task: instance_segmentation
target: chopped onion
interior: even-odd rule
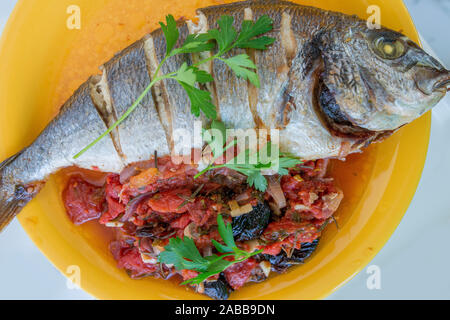
[[[239,205],[236,200],[232,200],[228,202],[228,204],[232,212],[234,211],[238,211],[240,209]]]
[[[253,209],[252,205],[249,203],[247,204],[243,205],[245,206],[240,207],[240,215],[247,214],[245,213],[250,213]]]
[[[204,283],[203,282],[199,283],[196,287],[196,292],[202,294],[203,294],[205,290],[204,285]]]
[[[157,262],[157,258],[143,252],[141,252],[141,258],[144,263],[149,264],[156,264]]]
[[[237,196],[235,199],[237,202],[241,202],[246,201],[250,199],[250,195],[248,191],[248,190],[244,192]],[[251,190],[250,188],[249,190]]]
[[[257,247],[261,245],[259,241],[256,239],[253,240],[251,240],[245,241],[245,245],[249,248],[246,249],[247,252],[251,253],[259,249]]]
[[[231,200],[233,201],[228,202],[228,204],[230,207],[231,211],[230,213],[232,217],[237,217],[247,213],[251,212],[253,209],[252,205],[248,203],[241,207],[239,205],[236,200]]]
[[[155,255],[159,255],[161,252],[165,251],[164,245],[163,247],[162,245],[155,243],[157,244],[153,243],[152,245],[153,253],[154,251]]]
[[[322,199],[324,202],[325,207],[333,213],[337,210],[343,198],[343,192],[340,190],[336,193],[329,194],[322,197]]]
[[[191,223],[185,227],[184,232],[184,236],[191,238],[191,239],[194,238],[193,232],[195,227],[195,224],[193,223]]]
[[[105,226],[108,227],[121,227],[125,224],[123,222],[117,221],[112,221],[105,223]]]
[[[125,213],[121,219],[119,220],[123,222],[128,221],[136,210],[139,204],[144,201],[150,198],[153,194],[153,192],[147,192],[136,197],[129,202],[126,208]]]
[[[299,211],[309,211],[310,209],[311,208],[302,204],[295,204],[294,206],[294,210]]]
[[[286,199],[283,192],[281,188],[280,182],[277,178],[272,176],[268,176],[267,178],[268,182],[268,186],[267,191],[269,194],[273,199],[278,207],[278,208],[282,209],[282,208],[286,207]]]
[[[271,269],[271,263],[268,261],[262,261],[259,265],[263,272],[266,277],[270,277],[269,276]]]
[[[204,248],[202,254],[203,252],[203,256],[205,257],[213,255],[212,254],[212,247],[210,246],[208,246]]]
[[[139,171],[136,167],[132,165],[133,166],[129,166],[123,169],[120,174],[120,182],[121,184],[125,184],[132,176],[134,176],[139,173]]]

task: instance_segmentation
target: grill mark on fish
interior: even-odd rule
[[[297,54],[298,50],[298,46],[297,42],[293,33],[292,24],[292,15],[285,11],[282,13],[280,33],[281,39],[281,44],[284,50],[286,58],[286,64],[289,68],[288,77],[289,80],[289,73],[291,72],[292,64],[293,60]],[[289,94],[287,94],[287,82],[286,85],[280,88],[283,96],[282,103],[279,114],[280,115],[276,122],[277,128],[281,129],[286,127],[290,120],[289,114],[291,113],[293,109],[296,109],[295,102]]]
[[[168,104],[168,99],[163,82],[157,82],[151,90],[153,99],[157,108],[157,111],[163,127],[164,129],[169,148],[169,152],[172,153],[173,151],[174,145],[172,133],[173,132],[171,119],[172,117],[170,109],[166,108]],[[146,40],[144,46],[148,63],[150,74],[155,74],[159,63],[155,48],[155,43],[154,38],[159,39],[158,43],[162,43],[162,32],[160,29],[153,32]],[[158,75],[162,75],[161,70]]]
[[[258,97],[258,88],[252,84],[247,80],[248,91],[248,95],[249,107],[252,114],[254,123],[255,123],[256,127],[260,128],[264,128],[265,126],[262,120],[259,116],[257,111]],[[244,9],[244,20],[253,21],[253,12],[251,8],[248,7]],[[255,50],[250,48],[244,50],[247,54],[252,62],[255,63],[256,59],[255,54]]]
[[[288,66],[290,67],[292,65],[292,61],[296,55],[297,51],[297,42],[293,33],[292,26],[292,17],[288,12],[283,12],[282,15],[280,32],[281,38],[281,43],[284,49]]]
[[[108,128],[112,126],[117,120],[117,116],[111,102],[111,97],[108,86],[106,74],[106,71],[102,70],[102,75],[94,76],[90,82],[90,93],[92,101],[98,112],[105,124]],[[125,157],[121,148],[120,141],[120,137],[118,133],[118,128],[116,128],[110,132],[111,139],[114,146],[120,158],[125,162]]]

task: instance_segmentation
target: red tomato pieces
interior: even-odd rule
[[[158,270],[158,264],[149,264],[142,261],[141,255],[137,247],[131,247],[121,241],[115,241],[110,244],[110,250],[113,254],[118,263],[118,267],[127,270],[131,278],[140,278],[145,276],[150,275]]]
[[[228,268],[224,271],[225,277],[230,286],[235,290],[241,288],[249,279],[253,271],[256,267],[257,263],[254,259],[250,258],[242,262],[234,264]]]
[[[91,220],[99,218],[103,211],[105,202],[104,193],[104,189],[90,184],[78,177],[71,177],[62,194],[65,208],[68,215],[72,222],[77,225],[84,223]]]
[[[190,189],[185,188],[183,189],[178,189],[162,192],[159,193],[152,197],[148,202],[149,207],[156,212],[167,213],[171,212],[176,213],[183,213],[187,211],[186,206],[179,207],[182,205],[186,198],[190,197],[192,193]]]

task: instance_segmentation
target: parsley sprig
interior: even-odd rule
[[[273,29],[273,22],[267,15],[261,16],[256,22],[244,20],[239,34],[233,26],[234,18],[230,16],[222,16],[217,23],[219,28],[210,30],[206,33],[200,34],[190,34],[181,46],[176,48],[180,35],[175,18],[170,14],[166,18],[166,24],[159,22],[166,40],[166,53],[152,77],[153,79],[138,98],[115,123],[96,139],[73,157],[76,159],[110,133],[117,127],[134,111],[156,83],[165,79],[174,79],[184,88],[191,102],[191,113],[198,117],[201,110],[209,119],[217,119],[216,108],[212,101],[211,92],[200,89],[197,84],[203,84],[213,81],[212,75],[198,67],[212,60],[219,60],[232,69],[237,76],[247,80],[257,87],[261,85],[256,71],[256,67],[247,54],[242,54],[226,57],[227,53],[236,48],[266,50],[276,39],[261,35]],[[160,73],[162,67],[167,60],[175,55],[197,53],[211,51],[217,47],[217,52],[209,57],[201,60],[193,65],[183,64],[177,71],[162,75]]]
[[[251,186],[260,191],[265,192],[268,186],[267,180],[263,174],[269,172],[273,174],[275,172],[281,176],[289,174],[289,169],[303,162],[298,157],[285,153],[279,152],[279,146],[273,144],[269,141],[264,147],[259,150],[253,151],[249,149],[243,150],[243,157],[237,156],[223,164],[215,165],[214,162],[219,158],[223,156],[226,151],[236,145],[236,139],[226,144],[226,129],[222,122],[214,120],[211,125],[212,133],[203,135],[206,142],[211,148],[214,157],[213,162],[193,178],[197,178],[207,172],[214,169],[226,167],[239,172],[247,176],[247,183]],[[276,147],[279,157],[273,157]],[[250,161],[252,159],[257,161]]]
[[[220,214],[217,217],[218,231],[222,239],[225,244],[222,244],[215,240],[211,240],[212,244],[221,255],[213,254],[210,256],[203,257],[195,245],[194,241],[188,237],[182,239],[178,237],[170,239],[168,244],[163,252],[161,252],[158,258],[159,262],[167,264],[173,264],[177,270],[181,270],[185,269],[192,270],[199,272],[198,276],[183,282],[182,285],[191,284],[199,284],[208,278],[221,272],[236,263],[242,262],[253,256],[263,252],[259,250],[250,253],[238,248],[234,240],[231,222],[225,225],[223,218]],[[226,257],[230,257],[232,259],[225,260]]]

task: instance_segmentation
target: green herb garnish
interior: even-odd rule
[[[247,183],[262,192],[266,191],[268,185],[267,180],[262,173],[267,172],[275,172],[281,176],[289,174],[289,169],[299,164],[303,163],[299,158],[287,153],[283,153],[279,152],[278,146],[269,142],[260,150],[252,152],[250,149],[242,150],[244,157],[237,156],[224,164],[218,165],[214,165],[215,160],[223,156],[226,150],[236,145],[236,141],[234,140],[225,145],[226,138],[224,125],[218,121],[213,121],[211,128],[217,130],[221,133],[217,135],[212,134],[208,135],[204,134],[204,138],[210,146],[215,158],[210,165],[195,176],[196,178],[213,169],[226,167],[239,172],[247,176]],[[271,156],[277,147],[279,156],[277,157]],[[262,154],[266,155],[268,159],[263,159]],[[256,160],[256,164],[255,161],[249,161],[252,159]],[[239,160],[244,160],[242,164]]]
[[[196,85],[213,81],[212,75],[205,71],[199,69],[199,66],[213,60],[220,60],[233,70],[237,76],[247,80],[257,87],[261,85],[256,71],[256,67],[247,54],[241,54],[227,58],[223,57],[231,50],[235,48],[247,48],[264,50],[275,41],[275,39],[261,35],[273,29],[273,21],[265,14],[255,22],[244,20],[239,34],[233,26],[234,18],[230,16],[222,16],[218,21],[219,28],[210,30],[206,33],[188,36],[180,48],[175,48],[180,36],[175,19],[172,15],[167,15],[165,24],[160,22],[166,41],[166,55],[159,64],[152,78],[153,79],[139,97],[116,122],[95,140],[73,157],[76,159],[112,131],[130,115],[157,82],[166,79],[174,79],[184,88],[191,102],[191,113],[198,117],[201,111],[209,118],[213,119],[217,118],[216,108],[212,102],[211,92],[197,88]],[[217,53],[190,66],[185,63],[177,71],[160,76],[160,69],[169,58],[179,54],[198,53],[212,50],[217,47]]]
[[[169,244],[165,247],[165,251],[161,252],[158,258],[159,262],[167,264],[173,264],[177,270],[181,270],[185,269],[192,270],[199,272],[198,276],[183,282],[182,285],[191,284],[199,284],[208,278],[221,272],[236,263],[242,262],[253,256],[263,252],[260,250],[250,253],[238,248],[235,243],[231,224],[225,225],[224,221],[220,213],[217,218],[218,228],[219,233],[222,239],[225,244],[221,244],[215,240],[211,240],[218,252],[223,253],[220,256],[215,254],[209,256],[203,257],[198,250],[193,240],[188,237],[180,238],[178,237],[169,239]],[[231,257],[232,261],[225,260],[226,257]]]

